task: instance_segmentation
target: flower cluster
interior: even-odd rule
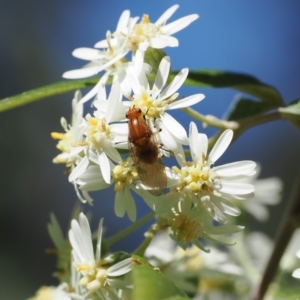
[[[87,217],[82,213],[78,214],[76,209],[73,214],[74,219],[71,222],[68,240],[64,238],[61,228],[54,215],[51,216],[51,221],[48,225],[48,230],[56,249],[54,250],[59,259],[58,267],[60,272],[54,275],[59,278],[62,284],[55,288],[41,288],[35,299],[68,299],[89,300],[98,299],[121,300],[120,295],[122,295],[123,291],[132,288],[131,278],[127,275],[131,270],[131,257],[123,252],[117,253],[113,255],[102,254],[102,247],[103,219],[100,220],[95,240],[93,238]],[[94,248],[93,241],[97,242]]]
[[[184,248],[191,242],[205,251],[201,238],[215,239],[219,235],[230,234],[240,231],[244,227],[227,224],[227,215],[237,216],[241,211],[232,204],[230,200],[244,200],[253,196],[254,188],[252,184],[239,182],[245,178],[249,178],[255,174],[255,163],[251,161],[242,161],[219,166],[214,165],[228,147],[233,137],[233,131],[229,129],[224,131],[209,152],[208,136],[199,132],[195,123],[191,122],[188,134],[182,125],[168,112],[176,109],[190,107],[204,99],[204,95],[199,93],[179,99],[178,91],[187,78],[189,70],[185,68],[175,75],[171,71],[171,58],[163,54],[158,63],[147,58],[156,51],[162,54],[162,48],[179,46],[178,40],[172,35],[187,26],[199,17],[195,13],[167,24],[167,22],[179,6],[174,4],[155,23],[151,23],[148,15],[144,15],[138,24],[139,17],[130,17],[129,11],[124,11],[114,32],[107,31],[106,39],[96,43],[95,48],[79,48],[72,53],[76,57],[90,62],[81,69],[69,71],[62,75],[66,78],[82,78],[92,76],[103,71],[102,77],[92,90],[82,97],[80,91],[76,92],[73,102],[73,121],[68,125],[64,118],[61,122],[66,133],[52,133],[52,137],[59,140],[57,147],[62,153],[54,159],[54,163],[64,163],[70,172],[69,180],[74,186],[79,199],[83,202],[93,203],[89,192],[103,189],[113,185],[115,192],[115,213],[119,218],[127,214],[131,221],[135,221],[137,214],[133,193],[139,194],[159,218],[158,228],[171,228],[171,237]],[[90,289],[105,283],[97,279],[98,271],[91,251],[82,256],[77,237],[86,238],[78,228],[84,226],[73,222],[70,238],[76,263],[81,269],[86,288]],[[174,154],[178,164],[169,168],[163,166],[162,157]],[[84,104],[91,100],[93,111],[84,115]],[[108,94],[106,87],[109,77],[113,77],[111,88]],[[191,159],[185,157],[185,148],[188,144]]]

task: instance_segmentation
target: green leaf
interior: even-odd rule
[[[231,108],[229,114],[227,118],[227,120],[231,121],[235,121],[253,116],[259,114],[263,113],[267,111],[271,108],[269,104],[265,102],[260,102],[249,99],[239,98],[238,100],[234,100],[234,103]]]
[[[293,101],[291,104],[285,107],[282,107],[278,108],[278,110],[283,118],[288,120],[292,122],[299,130],[300,128],[300,99]]]
[[[180,296],[174,296],[174,297],[162,299],[165,300],[182,300],[191,299],[189,298],[188,298]]]
[[[263,101],[267,103],[272,107],[277,107],[282,105],[283,103],[282,97],[276,89],[259,81],[259,80],[252,76],[240,73],[228,72],[216,70],[201,70],[197,71],[190,71],[187,79],[184,84],[190,86],[195,86],[215,88],[232,88],[240,91],[254,96]],[[172,72],[173,77],[178,72]]]
[[[134,254],[132,256],[132,262],[137,265],[144,266],[152,268],[154,268],[154,266],[153,266],[144,258]]]
[[[134,287],[132,300],[167,300],[178,300],[189,299],[185,293],[180,289],[169,279],[163,274],[152,267],[144,265],[132,265],[132,275]]]

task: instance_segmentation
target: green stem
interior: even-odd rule
[[[238,123],[234,121],[231,121],[221,120],[213,116],[205,116],[201,114],[197,111],[191,108],[182,108],[181,110],[187,114],[200,122],[205,123],[203,124],[207,125],[222,129],[227,129],[229,128],[234,129],[238,127]]]
[[[139,228],[141,226],[152,219],[155,215],[155,213],[154,212],[150,212],[150,213],[131,225],[126,228],[113,236],[105,240],[105,243],[107,246],[108,247],[120,240]]]
[[[138,248],[132,253],[134,254],[143,257],[145,251],[151,242],[155,235],[159,230],[159,227],[154,225],[152,225],[145,234],[144,233],[145,238]]]
[[[16,95],[0,100],[0,112],[1,112],[17,107],[30,103],[37,100],[56,95],[61,94],[79,89],[81,89],[93,86],[101,79],[98,77],[94,78],[81,80],[67,81],[59,82],[39,88],[27,91],[20,94]]]
[[[281,115],[277,110],[266,114],[257,115],[253,117],[245,119],[239,121],[239,125],[235,132],[233,140],[236,140],[243,132],[252,127],[265,123],[278,120],[281,119]]]

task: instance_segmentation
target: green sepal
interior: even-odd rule
[[[261,114],[267,111],[272,108],[268,103],[264,102],[255,101],[251,99],[240,98],[236,100],[235,99],[233,104],[231,107],[228,115],[227,120],[231,121],[235,121]]]
[[[158,70],[159,65],[161,61],[166,55],[166,53],[161,49],[156,49],[149,47],[145,53],[144,56],[144,61],[149,64],[152,68],[151,74],[156,75]]]
[[[145,263],[143,259],[139,258],[137,261],[143,262],[140,264],[133,261],[132,270],[132,277],[134,288],[132,294],[132,300],[158,300],[156,299],[165,300],[178,300],[189,299],[187,295],[180,289],[168,278],[157,269],[156,269],[147,263]]]
[[[300,99],[298,99],[293,101],[287,106],[278,108],[278,110],[283,118],[290,121],[291,122],[300,130]]]
[[[283,102],[282,98],[278,91],[274,87],[264,84],[254,77],[249,75],[240,73],[228,72],[217,70],[199,70],[197,71],[190,71],[184,85],[193,86],[205,87],[212,88],[231,88],[254,96],[268,104],[272,107],[282,106]],[[174,77],[178,72],[174,71],[172,74]]]
[[[106,256],[105,257],[102,261],[102,266],[106,266],[109,267],[118,263],[130,257],[131,257],[131,255],[125,252],[121,251],[113,253],[112,253]]]

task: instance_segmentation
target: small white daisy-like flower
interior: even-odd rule
[[[169,75],[170,67],[170,58],[166,56],[161,60],[153,86],[151,88],[145,74],[141,73],[139,77],[135,72],[130,72],[133,95],[128,97],[133,101],[127,102],[127,105],[132,105],[141,109],[146,120],[153,126],[157,125],[162,130],[159,135],[164,146],[174,152],[176,156],[180,154],[183,155],[181,144],[187,144],[188,140],[186,132],[182,125],[171,116],[166,110],[170,110],[187,107],[196,104],[206,97],[202,94],[197,94],[178,100],[177,99],[179,95],[177,92],[184,82],[188,74],[188,69],[184,69],[180,71],[169,85],[165,87]]]
[[[77,220],[73,219],[71,223],[71,228],[69,232],[69,238],[73,251],[72,249],[73,262],[77,270],[80,274],[80,279],[79,284],[91,293],[95,292],[105,300],[107,295],[109,300],[109,297],[114,295],[117,300],[117,289],[127,288],[128,282],[122,281],[119,277],[126,274],[131,271],[131,258],[126,259],[114,265],[108,267],[109,261],[101,259],[101,244],[103,227],[102,229],[103,218],[100,220],[98,229],[96,249],[95,254],[93,249],[92,236],[88,220],[82,212],[79,216],[79,223]]]
[[[168,9],[158,18],[156,22],[152,23],[151,22],[148,15],[144,14],[142,18],[140,23],[134,25],[132,31],[128,33],[129,37],[128,36],[127,48],[132,50],[134,53],[138,50],[144,52],[150,47],[157,49],[161,49],[167,47],[177,47],[179,44],[178,40],[171,35],[185,28],[199,17],[197,14],[188,15],[170,23],[166,24],[169,19],[179,7],[179,5],[174,5]]]
[[[205,252],[209,252],[209,250],[204,247],[200,239],[202,238],[223,243],[228,245],[232,244],[217,240],[217,236],[227,235],[235,233],[243,230],[244,226],[228,225],[223,225],[215,226],[210,215],[207,211],[204,206],[196,206],[189,201],[185,201],[185,199],[180,199],[174,207],[168,211],[167,210],[158,215],[163,218],[159,226],[165,227],[169,227],[171,231],[170,237],[176,241],[185,250],[190,242]]]
[[[124,31],[128,32],[128,28],[132,27],[131,24],[137,21],[137,18],[130,19],[130,13],[127,9],[121,15],[115,32],[113,36],[110,31],[107,30],[106,39],[101,41],[96,44],[97,48],[102,48],[102,50],[91,48],[78,48],[73,51],[73,56],[90,62],[79,69],[68,71],[63,74],[63,78],[70,79],[86,78],[97,74],[104,71],[104,74],[97,84],[83,97],[83,101],[86,102],[97,94],[98,89],[101,85],[105,85],[110,75],[113,75],[113,81],[117,81],[120,83],[122,91],[128,92],[127,68],[132,66],[137,70],[143,69],[146,73],[150,72],[151,68],[148,64],[144,64],[141,58],[139,59],[133,59],[133,61],[128,61],[125,56],[129,53],[130,49],[126,48],[128,37],[120,33]]]
[[[72,101],[72,106],[73,110],[72,115],[72,121],[69,126],[65,118],[61,117],[61,124],[66,133],[51,132],[51,138],[59,140],[57,147],[62,153],[53,159],[53,163],[61,163],[66,164],[66,167],[72,170],[73,168],[81,157],[81,153],[85,147],[81,144],[84,138],[83,133],[84,135],[85,129],[83,116],[83,106],[80,101],[82,97],[80,91],[76,91],[74,98]]]
[[[122,31],[126,30],[130,23],[130,13],[127,9],[121,14],[115,33],[116,33],[114,38],[109,30],[108,32],[107,30],[106,39],[97,43],[99,47],[97,48],[103,48],[106,50],[101,50],[90,48],[78,48],[73,51],[72,54],[74,57],[85,60],[90,62],[82,68],[80,69],[68,71],[63,74],[63,78],[71,79],[86,78],[95,75],[104,70],[109,74],[121,72],[127,64],[127,60],[124,58],[129,51],[129,49],[126,49],[127,38],[124,35],[116,34]]]
[[[150,72],[151,68],[148,64],[143,63],[144,52],[150,47],[157,49],[168,47],[166,46],[174,47],[178,46],[178,40],[170,35],[182,30],[199,17],[196,13],[179,19],[166,25],[167,21],[179,7],[179,5],[174,5],[165,12],[155,23],[151,23],[147,15],[143,16],[141,23],[137,24],[138,17],[130,18],[130,12],[126,9],[121,15],[116,30],[113,34],[109,31],[107,32],[106,39],[102,40],[95,44],[95,48],[104,49],[100,50],[91,48],[79,48],[74,50],[72,54],[76,57],[90,62],[80,69],[68,71],[63,74],[63,78],[71,79],[86,78],[97,74],[102,71],[106,71],[104,75],[98,83],[88,94],[84,96],[84,102],[96,95],[99,85],[106,83],[109,76],[112,75],[114,80],[118,80],[124,92],[128,92],[128,82],[127,69],[132,66],[138,73],[142,70],[146,73]],[[126,56],[131,50],[133,54],[132,62],[127,60]]]
[[[243,269],[238,266],[233,260],[228,252],[222,251],[214,247],[210,247],[210,254],[202,251],[194,245],[184,250],[180,247],[176,247],[176,243],[168,235],[168,231],[165,231],[160,234],[157,234],[148,247],[145,254],[151,264],[158,268],[179,287],[186,292],[194,294],[197,292],[197,285],[199,289],[199,283],[217,280],[224,274],[226,276],[240,276],[244,274]]]
[[[131,221],[134,222],[137,216],[137,211],[135,202],[132,191],[142,197],[146,204],[153,210],[154,201],[158,201],[156,196],[151,195],[148,191],[145,191],[136,171],[135,166],[130,156],[118,163],[111,166],[111,179],[110,184],[107,184],[103,178],[102,174],[98,165],[96,164],[90,165],[82,175],[78,178],[76,182],[78,185],[80,190],[84,192],[98,191],[106,188],[113,184],[115,193],[115,202],[114,207],[116,216],[123,217],[126,213]]]
[[[114,82],[107,100],[103,86],[100,90],[97,100],[94,103],[97,109],[94,113],[92,117],[89,113],[86,117],[86,128],[84,144],[85,144],[85,155],[73,170],[68,178],[71,183],[83,174],[91,162],[97,163],[99,167],[105,182],[110,183],[111,177],[111,160],[118,162],[123,161],[116,147],[119,142],[127,141],[128,126],[124,123],[115,123],[125,116],[126,107],[124,107],[121,100],[122,96],[118,82]]]
[[[180,170],[178,167],[173,167],[173,171],[178,175],[178,182],[175,191],[181,194],[183,198],[191,200],[195,205],[204,206],[209,214],[218,222],[225,223],[226,219],[223,213],[235,216],[240,214],[240,210],[231,204],[230,199],[246,199],[253,196],[254,188],[252,184],[238,182],[239,179],[246,178],[255,174],[255,168],[256,164],[252,161],[243,161],[231,163],[220,166],[214,166],[215,163],[228,147],[233,137],[233,130],[225,130],[207,156],[208,140],[206,134],[199,134],[195,124],[191,122],[190,127],[189,142],[192,161],[182,161]]]
[[[266,206],[269,205],[277,205],[281,200],[281,192],[283,187],[283,183],[279,178],[275,177],[266,178],[262,179],[258,179],[260,171],[260,167],[261,166],[257,165],[256,170],[256,174],[252,177],[243,179],[242,182],[249,183],[253,184],[255,188],[255,194],[251,201],[236,201],[235,203],[242,206],[252,215],[258,220],[262,222],[267,221],[269,217],[269,212]]]

